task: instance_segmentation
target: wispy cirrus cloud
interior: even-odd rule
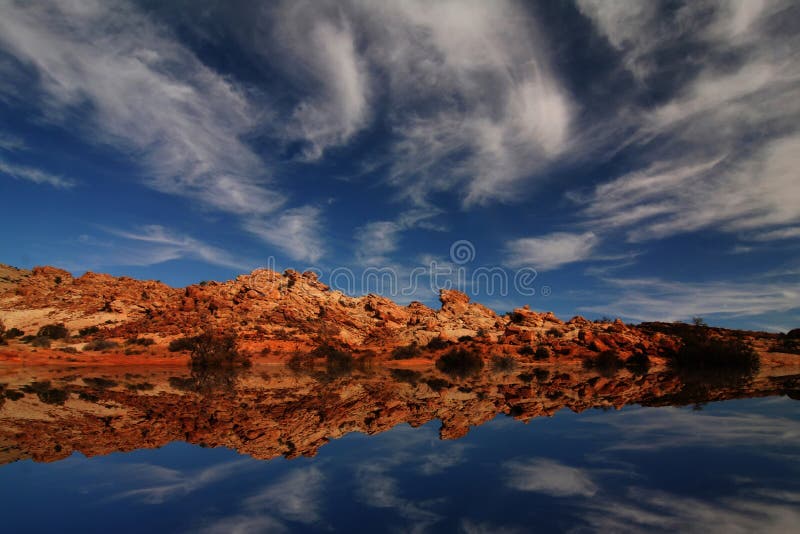
[[[606,278],[601,279],[612,287],[602,305],[579,307],[583,311],[614,315],[642,321],[653,320],[685,320],[697,316],[749,317],[772,312],[788,311],[799,307],[800,291],[795,281],[767,282],[743,282],[729,281],[707,282],[685,282],[671,281],[654,278]],[[601,294],[602,290],[595,290],[594,295]]]
[[[598,236],[592,232],[577,233],[557,232],[556,233],[535,237],[520,238],[506,242],[506,264],[513,266],[530,266],[542,271],[551,270],[567,264],[582,261],[590,258],[599,242]]]
[[[75,186],[76,182],[68,178],[47,172],[40,169],[24,165],[10,163],[0,158],[0,175],[6,175],[14,179],[27,181],[35,183],[48,185],[60,189],[68,189]]]
[[[280,214],[267,218],[258,218],[245,222],[245,229],[257,236],[264,241],[278,247],[293,259],[315,262],[322,257],[326,249],[322,238],[323,230],[322,212],[320,208],[313,206],[305,206],[285,210]]]
[[[16,81],[16,87],[29,87],[33,90],[9,95],[18,99],[35,98],[45,121],[71,126],[79,108],[89,111],[84,116],[86,126],[80,130],[85,137],[98,143],[111,145],[133,156],[142,164],[145,182],[160,191],[192,197],[213,208],[238,213],[266,213],[275,210],[282,202],[282,197],[267,186],[267,174],[263,161],[240,139],[257,125],[261,111],[251,104],[243,90],[203,64],[167,30],[131,4],[121,1],[104,2],[92,1],[79,3],[39,2],[5,4],[0,10],[0,48],[17,59],[20,70],[4,69],[3,75]]]
[[[503,465],[506,485],[516,490],[541,493],[557,497],[579,496],[591,497],[598,491],[598,487],[586,470],[575,468],[547,458],[535,458],[508,462]]]
[[[600,231],[623,230],[630,241],[651,241],[678,234],[706,230],[734,233],[744,230],[771,230],[777,238],[800,221],[800,190],[795,185],[796,152],[800,149],[800,105],[796,96],[800,86],[800,61],[795,51],[800,45],[800,39],[785,22],[800,15],[792,2],[692,2],[671,6],[661,3],[579,1],[580,8],[619,53],[624,65],[636,73],[643,91],[652,84],[661,88],[663,96],[649,107],[628,105],[619,112],[617,129],[634,133],[625,138],[612,137],[611,144],[622,143],[642,164],[595,187],[591,194],[571,196],[581,205],[587,225]],[[690,48],[703,51],[703,63],[692,63],[682,51]]]
[[[414,1],[391,4],[375,2],[284,2],[277,8],[261,10],[269,27],[275,28],[271,35],[257,39],[255,46],[266,50],[271,46],[287,52],[283,60],[269,59],[293,73],[301,72],[303,96],[291,115],[288,135],[305,141],[309,146],[305,156],[318,157],[327,147],[338,146],[368,126],[380,102],[391,106],[384,123],[392,131],[389,183],[395,186],[400,197],[425,205],[431,193],[444,191],[457,194],[466,206],[513,199],[521,184],[563,152],[568,146],[573,103],[553,71],[535,19],[515,2],[428,2]]]

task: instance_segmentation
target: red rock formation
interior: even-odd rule
[[[37,267],[29,272],[0,265],[0,316],[7,328],[16,327],[32,335],[44,324],[64,323],[75,335],[80,328],[97,327],[101,332],[56,343],[54,349],[70,345],[78,349],[93,336],[121,340],[145,336],[157,342],[143,354],[163,358],[167,343],[175,337],[194,334],[209,326],[236,333],[246,348],[257,356],[268,349],[271,359],[288,360],[294,351],[308,351],[323,343],[375,352],[378,358],[388,358],[393,348],[414,343],[422,347],[435,339],[471,344],[471,349],[486,356],[504,354],[528,361],[536,348],[545,345],[558,360],[575,361],[613,350],[624,359],[637,352],[644,352],[656,362],[679,346],[678,338],[665,329],[641,328],[615,322],[592,322],[577,316],[566,323],[550,313],[538,313],[524,306],[503,317],[484,306],[470,301],[469,296],[454,290],[441,290],[441,309],[435,310],[415,301],[405,307],[378,295],[351,297],[330,289],[311,272],[304,273],[288,270],[282,274],[261,268],[228,282],[208,282],[175,289],[159,282],[91,273],[75,278],[69,272],[51,267]],[[13,340],[0,354],[0,359],[31,351],[29,346]],[[755,343],[766,335],[749,333]],[[430,360],[437,355],[432,350],[421,356]],[[120,354],[107,354],[106,359],[121,358]],[[86,359],[79,354],[68,357],[74,360]],[[39,351],[39,357],[51,353]]]

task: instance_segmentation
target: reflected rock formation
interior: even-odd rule
[[[416,369],[375,367],[343,375],[315,369],[295,370],[280,366],[263,366],[223,376],[199,376],[181,368],[79,369],[49,367],[0,369],[0,464],[29,459],[44,463],[64,459],[76,451],[88,456],[160,447],[177,440],[208,447],[226,447],[264,461],[277,457],[314,456],[324,444],[354,431],[374,435],[403,423],[416,427],[435,419],[441,420],[440,438],[455,439],[502,413],[523,422],[551,415],[565,408],[578,412],[593,408],[610,409],[632,404],[648,406],[693,405],[728,399],[784,395],[800,399],[800,370],[796,366],[763,368],[758,375],[709,383],[706,379],[696,382],[663,369],[640,375],[624,370],[607,377],[575,365],[539,367],[487,368],[467,376],[452,376],[430,367]]]

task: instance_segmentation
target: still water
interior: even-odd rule
[[[240,376],[217,378],[190,376],[184,369],[1,369],[4,402],[0,408],[0,493],[4,532],[385,532],[577,532],[608,531],[797,532],[800,528],[800,425],[798,369],[770,369],[754,377],[709,385],[692,383],[664,372],[599,376],[578,368],[489,371],[470,377],[448,377],[431,370],[377,369],[345,376],[268,367]]]

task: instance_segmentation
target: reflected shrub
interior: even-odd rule
[[[420,348],[416,342],[412,342],[411,344],[405,346],[397,347],[392,351],[392,359],[397,360],[402,360],[414,358],[418,356],[421,352]]]
[[[609,377],[615,374],[624,366],[624,362],[618,354],[614,351],[609,350],[601,353],[595,357],[588,357],[583,360],[583,368],[596,370],[603,376]]]
[[[35,347],[44,348],[49,348],[51,345],[51,338],[44,336],[34,336],[30,341],[30,345]]]
[[[436,362],[437,369],[449,375],[463,378],[474,375],[481,371],[484,365],[483,359],[479,355],[472,351],[465,349],[454,349],[440,357]]]
[[[13,327],[5,331],[4,335],[5,339],[11,339],[20,337],[24,336],[24,332],[17,328]]]
[[[649,357],[643,352],[637,352],[628,358],[624,363],[625,367],[632,373],[638,375],[644,375],[648,373],[651,363]]]
[[[21,390],[26,393],[35,393],[41,402],[48,404],[63,405],[69,397],[69,392],[63,389],[53,388],[50,381],[38,381],[22,387]]]
[[[517,366],[517,362],[513,357],[505,355],[501,356],[496,355],[491,358],[491,366],[494,371],[499,372],[509,372],[514,370]]]

